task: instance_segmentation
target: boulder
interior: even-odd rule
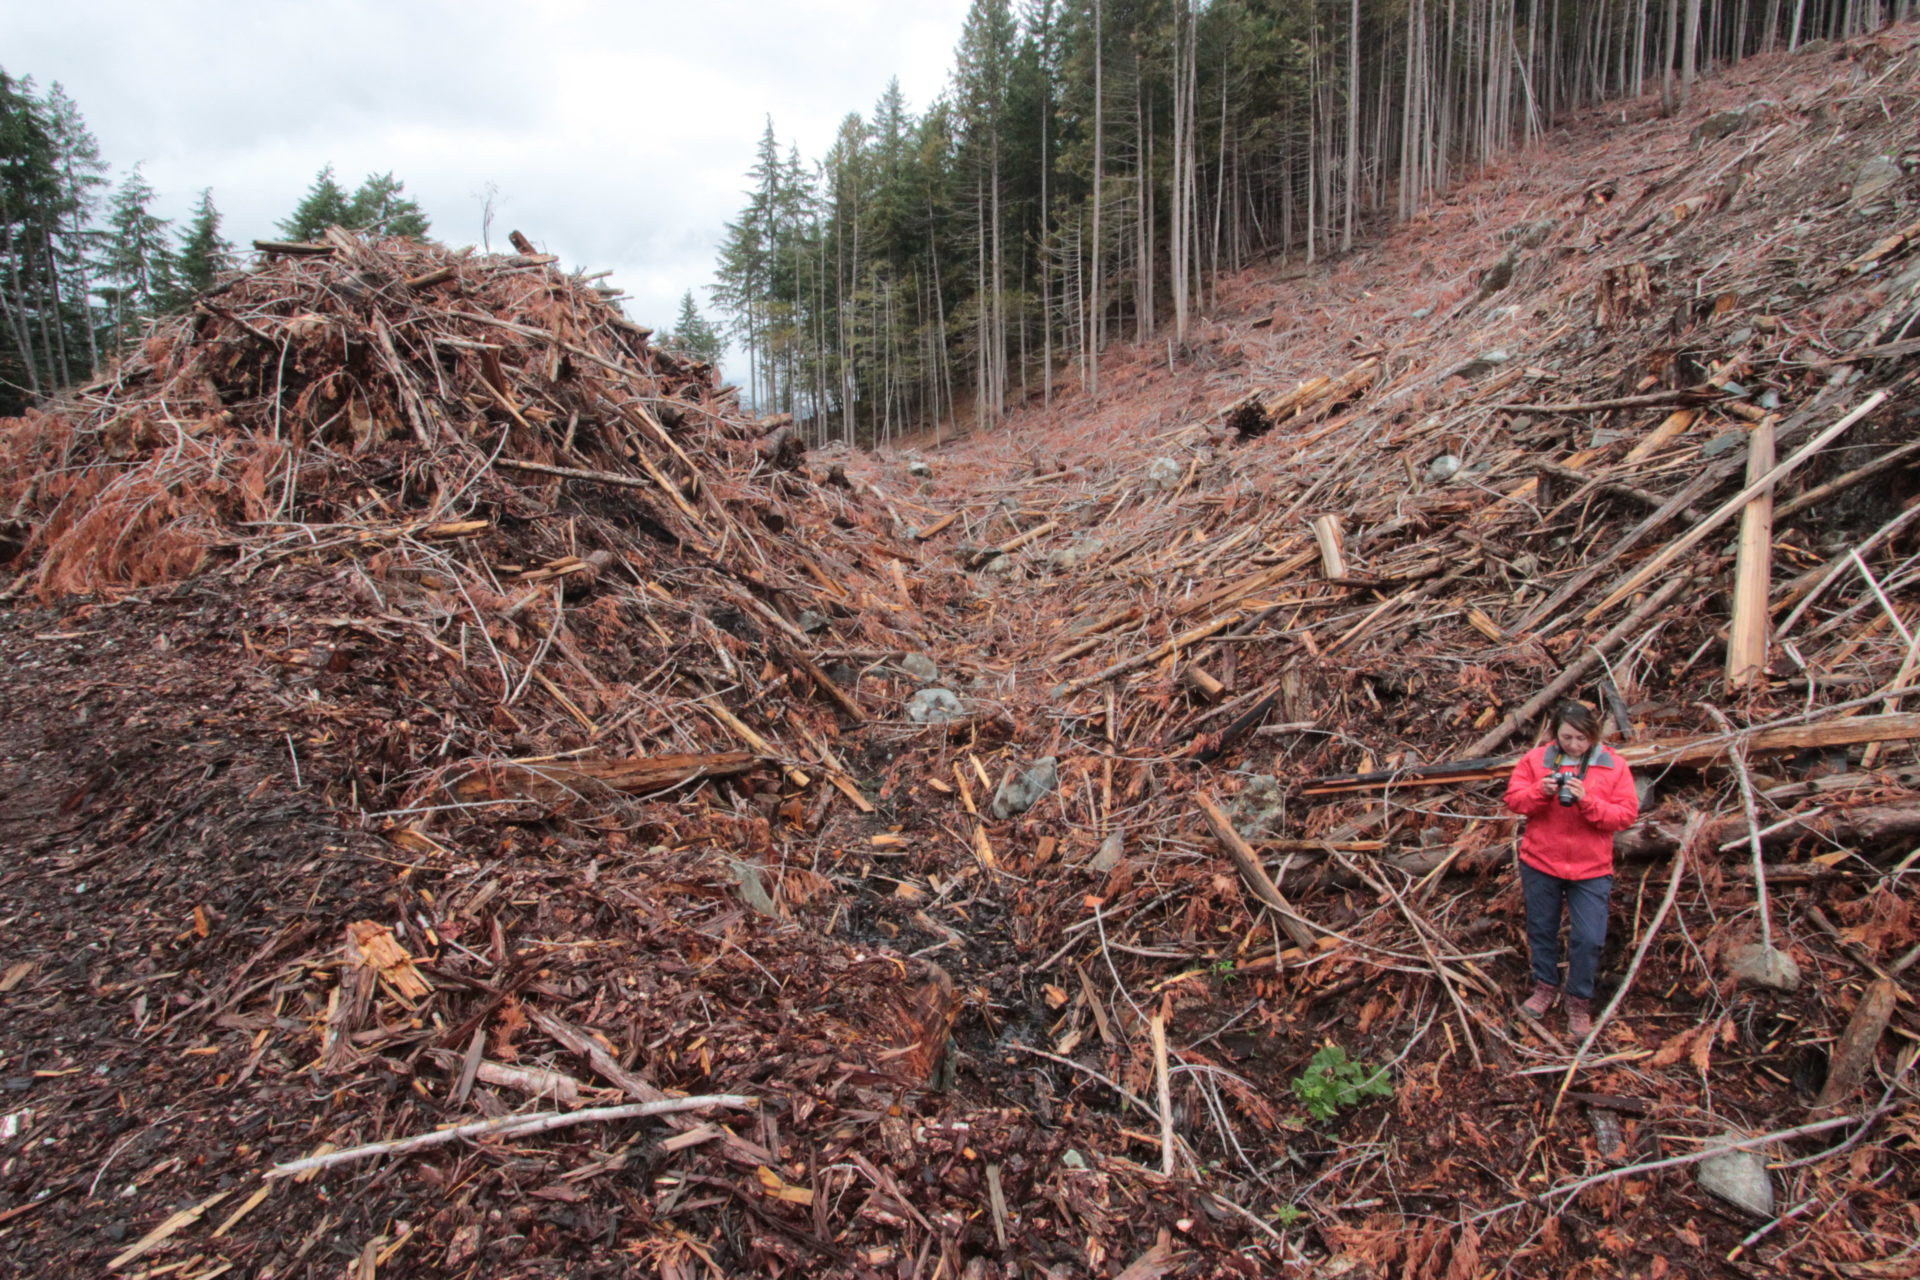
[[[1113,832],[1104,839],[1089,865],[1092,871],[1102,874],[1110,873],[1124,858],[1124,841],[1120,832]]]
[[[1177,460],[1163,455],[1152,460],[1147,469],[1146,477],[1149,485],[1162,491],[1170,491],[1177,487],[1184,473],[1184,469]]]
[[[1866,205],[1891,196],[1905,175],[1894,159],[1882,155],[1868,158],[1856,172],[1851,185],[1850,203],[1856,207]]]
[[[1458,456],[1451,454],[1443,454],[1433,459],[1428,465],[1427,472],[1428,479],[1437,483],[1449,480],[1461,470],[1463,463]]]
[[[1286,816],[1285,797],[1276,778],[1270,775],[1251,776],[1242,790],[1227,803],[1226,810],[1235,830],[1248,841],[1264,839],[1282,824]]]

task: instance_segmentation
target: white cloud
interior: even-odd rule
[[[845,113],[867,113],[895,74],[916,111],[944,89],[968,0],[927,0],[909,7],[881,0],[702,0],[619,4],[604,0],[332,0],[324,4],[276,0],[66,0],[5,5],[0,21],[0,64],[10,75],[65,85],[120,176],[139,161],[161,197],[161,213],[184,220],[200,188],[210,186],[232,239],[269,238],[325,163],[349,186],[368,173],[392,171],[430,214],[437,236],[455,244],[479,240],[485,189],[496,186],[495,246],[517,227],[575,267],[613,270],[637,320],[664,327],[689,287],[703,303],[724,221],[736,216],[765,119],[809,160],[823,153]]]

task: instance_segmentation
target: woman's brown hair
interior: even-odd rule
[[[1556,735],[1561,725],[1571,727],[1595,743],[1602,739],[1601,721],[1592,708],[1581,702],[1569,700],[1560,703],[1555,707],[1549,729]]]

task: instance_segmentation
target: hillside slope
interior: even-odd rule
[[[15,1269],[153,1275],[1343,1276],[1905,1274],[1916,1239],[1912,872],[1920,716],[1904,711],[1920,593],[1914,382],[1920,374],[1920,46],[1913,28],[1737,67],[1670,122],[1638,102],[1586,118],[1345,260],[1229,279],[1183,352],[1157,338],[1111,355],[1097,404],[1073,391],[991,433],[909,458],[805,453],[541,259],[480,258],[343,236],[248,272],[65,404],[0,429],[12,591],[0,624],[1,873],[0,1252]],[[1622,838],[1603,1027],[1587,1047],[1514,1011],[1527,972],[1500,783],[1555,684],[1606,707],[1651,790]],[[1722,669],[1749,454],[1768,433],[1781,460],[1763,595],[1773,634],[1759,678],[1731,692]],[[1771,1205],[1736,1208],[1695,1177],[1729,1132],[1763,1147]],[[1728,961],[1764,935],[1799,968],[1791,991],[1739,982]],[[276,1165],[488,1120],[493,1129],[295,1174]],[[666,1096],[718,1098],[668,1121],[596,1112]]]

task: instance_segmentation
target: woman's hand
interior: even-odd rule
[[[1559,776],[1555,774],[1549,774],[1540,779],[1539,790],[1541,795],[1551,800],[1557,797],[1559,786]]]
[[[1563,776],[1562,781],[1575,802],[1578,803],[1585,795],[1585,784],[1583,779],[1576,774],[1568,774]]]

